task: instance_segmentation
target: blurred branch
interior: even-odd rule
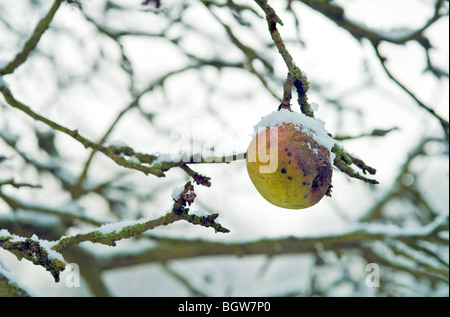
[[[364,38],[368,39],[372,43],[388,42],[394,44],[403,45],[410,41],[416,41],[423,46],[427,45],[428,41],[424,35],[424,32],[437,21],[441,18],[448,15],[448,12],[442,14],[444,6],[444,0],[436,0],[435,3],[433,16],[421,27],[415,30],[403,29],[391,35],[389,32],[378,31],[368,27],[363,24],[352,21],[345,16],[345,10],[340,5],[335,2],[331,1],[303,0],[297,0],[308,6],[312,9],[319,12],[342,28],[349,32],[354,38],[360,41]]]
[[[389,191],[385,195],[369,208],[367,212],[361,217],[360,221],[367,221],[380,220],[382,215],[382,211],[387,204],[394,199],[402,197],[408,197],[409,193],[413,192],[412,198],[419,199],[419,191],[415,188],[418,184],[404,184],[404,177],[411,173],[411,165],[414,160],[415,159],[420,156],[426,155],[425,148],[430,142],[443,142],[443,139],[431,138],[425,138],[420,140],[407,156],[396,177]],[[423,207],[427,209],[433,216],[436,214],[425,200],[421,199]],[[413,205],[417,205],[416,201]]]
[[[0,180],[0,189],[2,186],[9,185],[14,187],[17,189],[22,188],[20,187],[37,188],[42,188],[42,186],[41,185],[37,185],[26,183],[19,183],[14,181],[14,179],[9,179],[5,180]]]
[[[0,69],[0,76],[9,74],[13,73],[16,69],[26,61],[29,55],[34,49],[38,43],[40,41],[41,37],[48,27],[61,4],[62,0],[55,0],[52,5],[48,12],[39,22],[36,26],[31,36],[27,41],[20,52],[16,55],[14,59],[2,69]]]
[[[210,65],[213,63],[215,67],[221,68],[222,67],[240,67],[240,65],[232,64],[228,64],[223,62],[219,64],[215,62],[203,60],[196,64],[192,64],[167,73],[157,79],[140,92],[136,94],[134,98],[116,117],[102,137],[98,142],[98,144],[104,144],[116,126],[125,115],[131,110],[139,106],[140,101],[143,96],[152,91],[157,87],[162,87],[166,81],[172,76],[179,74],[192,69],[197,69],[204,66]],[[73,196],[77,198],[83,193],[82,189],[83,183],[87,176],[89,168],[95,155],[99,151],[94,148],[89,157],[85,163],[83,170],[79,176],[73,192],[80,194]],[[129,156],[135,156],[138,158],[145,158],[140,162],[152,164],[155,161],[153,165],[157,164],[153,157],[145,156],[141,154],[131,153],[135,151],[130,148],[125,149]],[[162,172],[166,171],[172,167],[179,166],[186,171],[185,164],[178,164],[178,162],[167,162],[161,168]],[[164,175],[160,173],[158,176],[160,177]],[[191,174],[187,173],[191,176]]]
[[[190,293],[193,296],[199,297],[199,296],[203,297],[207,297],[208,295],[200,289],[193,286],[189,282],[183,275],[179,273],[175,270],[170,267],[167,263],[163,262],[163,266],[164,271],[174,278],[184,286]]]
[[[211,163],[212,161],[206,159],[202,159],[198,162],[194,160],[182,161],[157,161],[158,156],[136,152],[130,146],[105,146],[94,142],[86,138],[79,133],[78,130],[72,130],[42,116],[35,112],[29,107],[15,99],[8,87],[0,82],[0,91],[9,105],[25,113],[31,117],[46,124],[51,128],[67,135],[84,145],[85,148],[89,148],[101,152],[114,161],[114,162],[123,167],[139,171],[147,175],[152,174],[158,177],[163,177],[166,175],[163,173],[171,168],[181,166],[187,163]]]
[[[103,258],[101,262],[102,270],[124,267],[144,263],[159,262],[200,257],[225,255],[244,256],[263,254],[270,257],[286,254],[315,254],[318,250],[342,252],[346,250],[370,250],[374,242],[398,241],[412,247],[416,246],[419,241],[429,241],[448,247],[448,240],[439,237],[438,233],[443,230],[448,230],[448,215],[443,215],[427,226],[405,229],[391,225],[371,225],[367,223],[340,233],[310,237],[296,237],[263,239],[251,242],[228,243],[199,240],[191,240],[151,236],[152,240],[158,243],[157,247],[152,247],[141,252],[129,254],[118,254]],[[421,274],[430,275],[444,281],[449,281],[444,268],[436,267],[435,272],[420,270]],[[394,259],[383,258],[382,262],[373,260],[379,264],[394,266],[402,270],[415,272],[417,269],[402,266]],[[368,256],[368,260],[372,262],[372,258]]]
[[[372,42],[374,48],[377,56],[384,70],[390,79],[406,93],[422,108],[424,109],[434,117],[438,120],[444,131],[447,142],[449,142],[449,122],[437,114],[432,108],[428,106],[423,102],[410,90],[395,77],[391,72],[386,65],[386,58],[381,55],[378,45]]]
[[[29,154],[22,151],[17,147],[17,142],[20,136],[14,135],[9,131],[5,129],[0,130],[0,138],[12,149],[28,164],[32,166],[39,172],[45,172],[49,173],[55,177],[61,184],[64,189],[71,190],[72,185],[66,176],[67,174],[59,163],[55,160],[51,160],[47,162],[42,162],[32,158]]]
[[[45,221],[36,221],[36,213],[31,212],[23,210],[25,211],[16,211],[0,215],[0,228],[5,229],[14,234],[24,237],[30,237],[34,234],[46,240],[58,240],[65,232],[67,225],[57,216],[49,216],[45,218]]]
[[[98,226],[101,225],[101,222],[91,218],[82,215],[69,212],[62,209],[57,209],[39,205],[27,203],[21,200],[12,197],[7,195],[0,190],[0,198],[11,207],[12,210],[17,210],[19,209],[35,211],[40,213],[54,215],[58,216],[61,220],[67,224],[73,223],[75,221],[80,221],[94,225]]]
[[[386,58],[382,56],[379,50],[380,43],[385,42],[399,45],[403,45],[410,41],[414,41],[424,48],[427,58],[427,70],[431,70],[433,74],[439,78],[443,76],[448,77],[448,73],[444,72],[433,65],[429,55],[429,51],[433,46],[425,35],[425,31],[441,18],[448,15],[448,9],[444,13],[445,4],[445,0],[435,0],[434,13],[432,17],[428,19],[423,26],[414,30],[407,30],[403,29],[396,32],[387,32],[377,31],[358,23],[352,21],[345,16],[345,11],[339,4],[329,1],[299,0],[304,4],[321,13],[339,26],[347,31],[360,42],[364,38],[368,40],[374,48],[377,56],[384,70],[390,79],[406,93],[415,100],[418,105],[429,113],[439,121],[444,131],[448,143],[449,141],[449,122],[440,116],[430,107],[423,102],[410,90],[395,77],[386,65]]]
[[[155,4],[156,9],[159,9],[161,5],[161,1],[159,0],[144,0],[142,3],[142,5],[147,5],[151,2],[154,2]]]
[[[351,140],[360,138],[365,137],[383,137],[387,135],[389,133],[399,129],[396,127],[388,129],[375,129],[371,132],[367,133],[363,133],[359,135],[351,136],[334,136],[333,138],[336,140],[340,141],[347,140]]]
[[[15,282],[15,278],[13,278],[11,273],[7,271],[0,266],[0,297],[30,297],[31,295],[22,287]]]
[[[107,297],[112,296],[106,284],[103,280],[98,261],[98,257],[96,255],[89,252],[84,249],[83,246],[77,245],[65,249],[62,253],[67,263],[77,263],[80,269],[79,271],[84,280],[89,287],[90,290],[93,295],[99,297]]]
[[[258,78],[269,93],[276,99],[280,99],[278,95],[270,88],[268,83],[264,76],[261,74],[254,68],[253,63],[255,60],[259,60],[269,72],[269,73],[273,73],[273,67],[271,63],[264,57],[255,50],[238,39],[238,38],[233,32],[230,26],[223,22],[214,12],[210,7],[212,5],[211,1],[203,0],[203,4],[209,9],[211,14],[222,26],[225,30],[231,42],[245,55],[246,61],[245,66],[247,66],[248,70]]]

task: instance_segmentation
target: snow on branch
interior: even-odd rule
[[[0,266],[0,297],[29,297],[34,295],[34,292],[29,290],[27,286],[21,284],[18,280],[15,275],[9,272]]]
[[[64,236],[55,241],[49,241],[41,239],[34,235],[30,238],[21,237],[10,233],[5,229],[0,229],[0,247],[15,254],[20,259],[25,258],[35,264],[43,267],[52,274],[56,282],[58,282],[60,273],[65,269],[65,263],[61,253],[64,249],[81,243],[87,241],[111,246],[115,246],[117,241],[140,235],[145,232],[160,226],[165,226],[178,221],[183,220],[195,225],[199,225],[205,227],[211,227],[217,232],[226,233],[230,231],[215,221],[219,214],[213,214],[209,215],[204,212],[190,212],[189,207],[193,202],[196,196],[194,191],[194,187],[191,182],[187,182],[182,190],[178,190],[177,193],[172,195],[174,202],[172,209],[163,216],[152,217],[135,220],[104,224],[95,229],[68,236]]]
[[[51,249],[51,243],[48,241],[38,239],[36,235],[34,235],[30,238],[25,238],[9,233],[9,231],[5,229],[0,229],[0,247],[14,254],[20,260],[24,258],[32,262],[33,264],[41,266],[51,273],[56,282],[58,282],[60,273],[64,270],[65,266],[64,260],[61,254]]]
[[[189,210],[188,205],[192,204],[195,198],[194,187],[189,181],[185,185],[183,190],[176,195],[172,195],[174,202],[172,209],[163,216],[146,218],[130,221],[124,221],[103,225],[98,228],[70,236],[65,236],[54,242],[52,249],[59,252],[71,245],[75,245],[85,241],[89,241],[95,243],[99,243],[112,246],[116,246],[116,241],[139,235],[147,231],[155,228],[159,226],[164,226],[178,221],[183,220],[196,225],[200,225],[206,227],[212,227],[217,232],[230,232],[219,224],[215,222],[219,214],[214,214],[207,216],[200,216],[193,214],[188,214]]]
[[[443,213],[426,226],[419,227],[403,228],[395,225],[366,223],[359,223],[337,232],[320,235],[297,237],[284,237],[234,243],[227,243],[211,241],[189,240],[165,237],[152,236],[152,240],[164,247],[152,247],[137,254],[124,252],[102,257],[102,270],[113,269],[117,263],[129,262],[134,264],[158,261],[166,262],[172,260],[189,258],[195,256],[233,255],[237,256],[254,255],[276,256],[290,254],[316,254],[320,251],[333,251],[337,253],[354,250],[363,253],[366,260],[381,263],[385,266],[408,272],[415,276],[423,276],[442,281],[448,281],[448,263],[443,260],[439,247],[448,248],[448,213]],[[436,250],[426,247],[425,243],[434,244]],[[447,233],[447,238],[443,233]]]

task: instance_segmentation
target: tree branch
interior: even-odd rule
[[[36,26],[31,36],[27,41],[20,52],[16,55],[14,59],[2,69],[0,69],[0,76],[9,74],[13,73],[16,69],[26,61],[29,55],[34,49],[38,43],[40,41],[41,37],[48,27],[61,4],[62,0],[55,0],[52,5],[48,12],[39,22]]]
[[[272,7],[268,4],[266,0],[255,0],[255,1],[265,13],[268,28],[272,38],[272,40],[277,48],[279,53],[282,57],[288,69],[288,76],[284,88],[283,99],[279,109],[284,108],[289,108],[291,95],[290,89],[292,88],[292,84],[296,88],[298,95],[298,104],[299,102],[301,112],[310,117],[314,117],[314,113],[310,105],[306,94],[309,88],[309,82],[305,73],[301,71],[299,67],[295,65],[293,58],[287,49],[281,36],[281,35],[277,29],[277,24],[283,25],[281,20],[277,15]]]
[[[427,226],[421,227],[404,229],[393,225],[376,225],[370,226],[366,222],[338,233],[307,237],[291,237],[275,239],[265,239],[249,242],[228,243],[199,240],[190,240],[155,236],[151,237],[158,245],[138,253],[109,255],[101,260],[102,270],[106,270],[145,263],[160,262],[210,256],[221,256],[225,255],[236,256],[264,255],[270,257],[291,254],[317,254],[318,250],[325,251],[334,251],[340,254],[345,251],[371,250],[375,243],[385,243],[386,239],[390,241],[397,241],[413,247],[420,241],[431,241],[444,247],[448,245],[448,240],[439,237],[438,232],[442,230],[448,230],[448,216],[442,215]],[[414,275],[418,274],[429,277],[436,278],[441,281],[448,281],[448,273],[445,273],[445,267],[434,272],[401,265],[397,260],[378,256],[382,261],[375,260],[367,253],[367,260],[408,272]],[[389,243],[387,247],[393,247]]]
[[[29,292],[23,287],[16,282],[15,283],[15,279],[10,272],[8,272],[0,266],[0,297],[29,297],[31,296]]]

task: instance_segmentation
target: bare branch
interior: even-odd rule
[[[11,62],[2,69],[0,69],[0,76],[9,74],[13,73],[16,69],[26,61],[29,55],[34,49],[38,43],[40,41],[41,37],[48,27],[61,4],[62,0],[55,0],[52,5],[48,12],[39,22],[36,26],[31,36],[25,44],[22,49],[15,57]]]

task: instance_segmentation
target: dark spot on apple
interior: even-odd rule
[[[288,176],[287,178],[290,180],[292,180],[292,177]]]
[[[326,184],[329,173],[330,175],[329,168],[326,166],[328,165],[320,165],[317,169],[317,174],[315,178],[313,179],[311,188],[314,189],[318,189],[322,187]]]
[[[320,175],[318,175],[313,179],[311,188],[313,189],[318,188],[321,186],[321,182]]]
[[[282,168],[281,171],[281,173],[285,174],[286,173],[286,169],[284,168]]]
[[[291,154],[293,153],[289,152],[287,154],[289,157],[293,155]]]

